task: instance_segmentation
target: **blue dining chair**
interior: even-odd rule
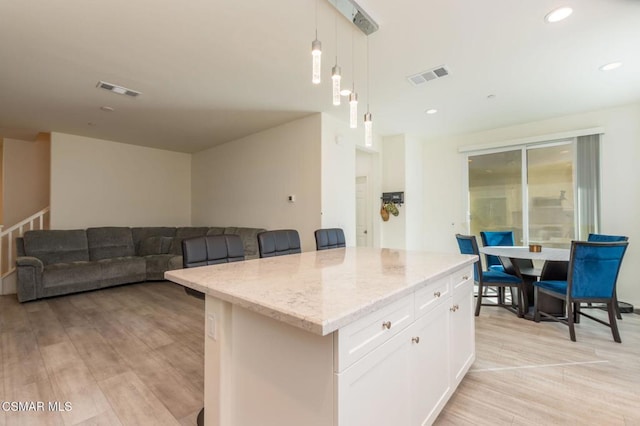
[[[600,242],[572,241],[571,248],[568,276],[566,281],[558,280],[546,280],[534,282],[535,295],[536,301],[540,293],[566,301],[566,318],[560,318],[541,311],[537,305],[534,309],[534,321],[539,322],[542,316],[568,325],[571,340],[576,341],[574,324],[581,315],[607,326],[611,328],[614,340],[620,344],[621,340],[617,325],[614,305],[616,284],[621,264],[628,245],[627,241],[615,242]],[[602,303],[606,305],[609,319],[608,323],[600,319],[587,314],[580,310],[580,303]]]
[[[516,314],[522,318],[528,309],[528,303],[523,281],[520,277],[495,270],[483,270],[476,237],[472,235],[468,236],[466,235],[456,234],[457,241],[461,254],[470,254],[478,256],[478,260],[474,264],[474,279],[478,286],[475,316],[479,316],[481,306],[495,306],[502,307]],[[495,295],[486,295],[484,291],[487,287],[510,288],[513,296],[514,292],[513,288],[517,288],[518,301],[517,310],[510,304],[505,304],[500,291]],[[496,297],[497,303],[482,303],[483,298]]]
[[[594,242],[613,242],[628,241],[628,237],[626,236],[611,235],[590,233],[588,237],[587,241]],[[616,314],[617,319],[622,320],[622,316],[620,311],[618,302],[617,297],[617,291],[614,295],[614,306]],[[589,302],[588,307],[593,307]]]
[[[514,246],[514,236],[513,231],[481,231],[480,234],[483,246]],[[497,256],[489,255],[485,255],[487,267],[488,270],[495,270],[504,272],[504,268]]]

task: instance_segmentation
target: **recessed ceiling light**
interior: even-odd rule
[[[438,112],[438,110],[436,109],[429,109],[425,111],[427,115],[428,114],[434,114]]]
[[[109,106],[102,106],[99,108],[103,111],[109,112],[113,112],[114,110],[114,108]]]
[[[621,62],[611,62],[613,63],[609,63],[602,66],[600,68],[601,71],[610,71],[618,68],[623,65],[622,64]]]
[[[350,95],[351,94],[351,90],[347,88],[345,88],[341,90],[340,93],[341,96],[345,96],[345,97]]]
[[[489,94],[488,96],[487,94],[487,99],[490,100],[491,100],[495,99],[496,95],[494,94]]]
[[[572,14],[573,10],[569,7],[561,7],[548,13],[545,17],[545,21],[549,23],[553,23],[558,22],[565,19]]]

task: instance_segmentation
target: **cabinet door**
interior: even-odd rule
[[[401,425],[411,425],[411,404],[410,385],[412,372],[411,365],[411,354],[413,349],[410,336],[414,327],[410,326],[368,354],[341,373],[335,375],[337,382],[337,424],[341,426]]]
[[[452,388],[456,387],[462,379],[475,359],[475,338],[473,286],[473,279],[468,280],[454,288],[450,305],[451,331],[450,360],[451,358]]]
[[[449,306],[450,297],[446,302],[441,304],[416,322],[411,328],[412,332],[413,359],[412,366],[412,393],[413,416],[412,425],[431,425],[446,402],[450,391],[449,348]]]

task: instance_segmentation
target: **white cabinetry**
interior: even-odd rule
[[[167,278],[199,290],[206,289],[205,380],[205,423],[209,426],[279,426],[283,425],[334,426],[382,425],[409,426],[432,424],[474,361],[475,353],[473,303],[472,256],[363,248],[346,248],[167,272]]]
[[[451,340],[450,344],[451,352],[451,369],[453,385],[454,388],[458,385],[470,367],[475,358],[475,334],[473,285],[472,272],[454,275],[453,277],[453,294],[451,304]]]
[[[472,281],[471,268],[465,267],[425,287],[393,304],[389,314],[404,319],[404,323],[398,323],[394,334],[375,345],[373,339],[367,341],[368,353],[360,353],[360,358],[352,363],[337,361],[336,365],[337,415],[337,424],[353,426],[378,424],[391,425],[429,425],[433,422],[474,360],[475,353]],[[378,314],[361,319],[361,326],[368,324],[369,332],[359,329],[358,335],[377,336],[379,330],[387,330],[388,320]],[[336,354],[354,361],[348,350],[343,347],[363,347],[364,343],[352,342],[354,334],[340,336],[344,330],[340,328],[333,340],[338,344]],[[405,308],[410,305],[414,307],[413,313],[408,313]]]

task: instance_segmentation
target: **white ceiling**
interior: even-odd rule
[[[335,61],[337,20],[339,62],[347,85],[354,79],[360,99],[360,120],[366,104],[366,37],[332,7],[327,0],[318,0],[318,37],[323,43],[323,84],[311,85],[311,42],[314,37],[316,0],[241,1],[233,0],[0,0],[0,137],[39,131],[56,131],[184,152],[199,151],[316,112],[327,112],[348,121],[348,105],[331,106],[330,69]],[[408,133],[427,138],[488,129],[640,101],[640,0],[361,0],[357,1],[381,28],[369,37],[370,61],[370,105],[376,132],[382,135]],[[452,74],[416,88],[408,83],[406,76],[444,64]],[[143,92],[137,99],[120,96],[95,87],[99,79]],[[551,10],[564,4],[574,8],[573,16],[557,24],[547,24],[543,18]],[[623,67],[607,73],[598,70],[602,64],[622,60]],[[438,108],[438,114],[425,115],[425,109]],[[100,106],[112,106],[116,111],[103,112]]]

